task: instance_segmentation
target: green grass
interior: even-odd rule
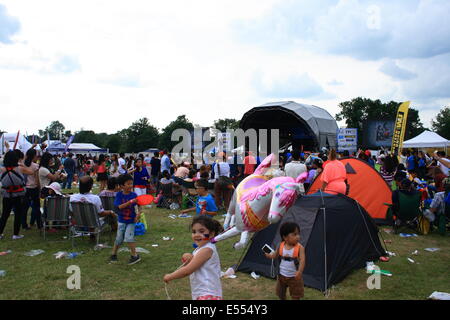
[[[0,277],[0,299],[163,299],[167,299],[162,278],[164,274],[174,271],[180,264],[181,254],[193,251],[188,218],[169,219],[167,215],[180,212],[154,208],[144,210],[150,230],[144,235],[137,237],[137,246],[149,250],[150,254],[141,254],[142,261],[132,266],[127,265],[129,254],[125,252],[119,253],[119,262],[115,264],[107,264],[111,249],[93,250],[94,244],[87,239],[76,239],[76,248],[72,250],[70,241],[62,239],[67,233],[63,231],[49,235],[50,240],[44,241],[37,230],[22,231],[26,238],[15,241],[11,240],[13,216],[9,220],[5,232],[5,239],[0,241],[0,251],[12,250],[11,254],[0,256],[0,270],[6,270],[6,277]],[[412,238],[404,238],[381,231],[384,238],[392,240],[392,244],[388,244],[388,250],[398,254],[386,263],[377,263],[382,269],[392,271],[393,277],[381,276],[381,290],[369,290],[366,286],[367,275],[364,270],[356,270],[332,289],[328,298],[315,289],[305,288],[305,299],[425,299],[434,291],[450,292],[450,275],[448,267],[450,260],[450,238],[434,234]],[[237,273],[237,279],[222,279],[224,299],[230,300],[237,299],[276,299],[274,280],[265,278],[253,279],[249,274]],[[223,272],[238,261],[242,253],[231,248],[237,237],[217,243]],[[191,299],[189,279],[185,278],[169,283],[168,289],[172,299]],[[81,290],[69,290],[66,286],[67,279],[70,275],[65,272],[69,265],[78,265],[81,270]],[[56,260],[53,254],[59,251],[84,251],[85,253],[72,260],[66,259]],[[32,249],[44,249],[45,253],[31,258],[23,254]],[[411,256],[418,264],[412,264],[406,260],[409,254],[416,249],[420,252],[418,256]],[[428,247],[437,247],[442,250],[432,253],[423,251]],[[101,237],[101,244],[109,241],[108,234]],[[173,241],[162,241],[163,236],[175,237]],[[155,249],[151,244],[159,244]],[[224,217],[218,216],[219,221]]]

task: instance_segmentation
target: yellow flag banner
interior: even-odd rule
[[[400,151],[402,148],[403,141],[406,129],[407,118],[410,102],[408,101],[403,103],[399,106],[397,114],[395,123],[393,136],[392,141],[391,153],[394,155],[399,155]]]

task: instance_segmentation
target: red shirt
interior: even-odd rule
[[[255,157],[249,155],[244,158],[244,175],[248,175],[253,174],[256,168],[256,162],[257,164]]]

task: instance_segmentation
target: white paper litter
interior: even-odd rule
[[[407,258],[408,261],[412,263],[416,263],[415,262],[413,259],[409,258]]]
[[[136,250],[137,253],[144,253],[148,254],[151,252],[146,249],[139,247],[137,247]],[[130,252],[130,249],[128,248],[123,247],[119,249],[118,252]]]
[[[439,248],[426,248],[423,250],[431,252],[439,251],[441,249]]]
[[[385,252],[387,252],[389,256],[396,256],[396,253],[388,251]]]
[[[64,257],[68,254],[68,252],[60,251],[54,254],[54,255],[56,259],[60,259]]]
[[[254,272],[252,272],[251,274],[251,278],[252,276],[256,281],[259,277],[260,279],[260,275],[258,275]]]
[[[416,250],[412,252],[411,255],[418,255],[418,250]]]
[[[427,298],[431,299],[436,300],[450,300],[450,295],[449,293],[435,291]]]
[[[173,238],[169,237],[163,237],[162,239],[165,241],[170,241],[175,239],[172,237]]]
[[[43,253],[46,251],[39,249],[35,250],[32,250],[26,253],[25,252],[25,256],[35,256]]]
[[[152,244],[152,247],[158,247],[160,245],[156,244]]]

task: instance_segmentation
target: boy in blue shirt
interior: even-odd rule
[[[139,221],[141,213],[136,211],[136,202],[137,194],[133,192],[133,178],[130,174],[119,175],[118,182],[122,190],[116,194],[114,205],[116,209],[116,213],[118,214],[118,225],[117,234],[111,257],[110,262],[117,262],[117,252],[120,246],[124,241],[129,246],[131,252],[131,256],[128,264],[131,265],[136,263],[141,260],[139,256],[136,252],[136,245],[134,235],[136,222]]]
[[[196,210],[196,215],[207,215],[208,217],[212,217],[216,215],[218,211],[218,209],[215,203],[214,199],[211,194],[208,193],[208,180],[204,179],[200,179],[195,182],[195,186],[198,196],[195,208],[194,207],[180,211],[183,213],[187,213]]]

